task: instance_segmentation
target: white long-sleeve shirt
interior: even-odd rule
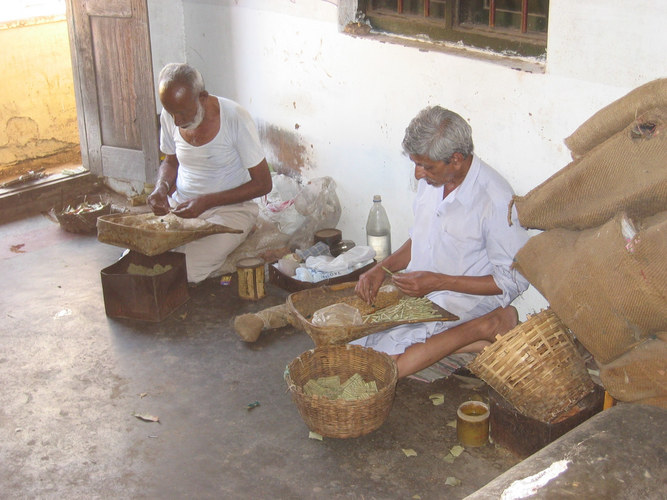
[[[522,228],[514,215],[512,227],[508,223],[507,212],[513,191],[505,179],[474,155],[471,166],[462,184],[443,199],[443,187],[432,187],[423,179],[419,181],[417,196],[413,205],[415,222],[410,231],[411,241],[411,259],[406,271],[430,271],[457,276],[482,276],[491,275],[503,294],[488,296],[466,294],[449,291],[430,292],[428,298],[461,319],[450,322],[430,322],[400,325],[351,342],[393,355],[400,354],[413,344],[423,342],[433,335],[483,315],[499,307],[506,306],[530,285],[528,281],[511,267],[514,256],[529,238],[528,232]]]
[[[514,256],[529,238],[528,232],[516,222],[510,227],[507,218],[508,205],[514,193],[508,182],[493,169],[474,155],[470,168],[461,185],[443,199],[443,186],[433,187],[423,179],[419,180],[417,195],[413,205],[415,223],[410,232],[412,243],[411,260],[406,271],[424,270],[455,276],[480,276],[491,275],[497,285],[503,291],[501,295],[486,296],[465,294],[451,291],[438,291],[428,294],[429,299],[466,321],[482,315],[498,307],[505,307],[529,286],[528,280],[511,268]]]

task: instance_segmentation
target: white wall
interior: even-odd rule
[[[168,63],[173,62],[182,62],[186,60],[186,51],[185,28],[182,0],[147,0],[149,16],[149,22],[154,79],[155,83],[155,96],[158,113],[162,110],[157,92],[157,81],[160,69]]]
[[[667,1],[635,0],[628,2],[597,0],[559,0],[551,2],[549,28],[547,74],[559,75],[581,81],[607,84],[621,87],[628,90],[654,79],[667,76],[667,60],[663,49],[667,43]],[[590,93],[589,89],[582,89],[582,93]]]
[[[640,0],[631,3],[602,0],[561,0],[551,3],[548,56],[541,72],[519,71],[499,62],[353,37],[339,31],[336,1],[316,0],[168,0],[176,13],[182,8],[186,60],[203,72],[209,91],[236,100],[249,110],[259,124],[268,124],[295,135],[308,153],[304,175],[307,179],[328,175],[336,180],[343,211],[339,226],[345,237],[363,243],[365,220],[374,194],[381,194],[392,224],[392,240],[396,249],[406,238],[411,221],[411,165],[401,152],[400,145],[405,127],[420,108],[437,103],[462,114],[472,125],[477,154],[501,172],[520,194],[524,194],[571,161],[562,140],[594,112],[642,83],[667,75],[667,65],[663,47],[667,46],[667,2]],[[533,289],[519,305],[524,312],[543,307],[545,300]],[[151,18],[152,39],[161,39],[159,22]],[[176,48],[173,60],[183,57]]]

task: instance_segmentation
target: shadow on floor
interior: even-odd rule
[[[240,342],[231,326],[234,316],[283,303],[288,293],[269,284],[266,298],[254,303],[238,298],[235,279],[229,287],[212,280],[190,290],[191,299],[159,324],[106,317],[99,271],[119,259],[122,249],[98,242],[95,237],[67,233],[44,216],[39,215],[0,225],[0,274],[3,278],[2,334],[0,338],[0,376],[4,382],[0,398],[0,429],[2,436],[0,486],[5,497],[94,498],[418,498],[425,499],[464,498],[520,460],[494,444],[466,450],[452,463],[443,460],[456,443],[456,430],[446,424],[455,419],[456,406],[468,398],[486,398],[486,390],[467,386],[454,377],[428,384],[414,380],[399,380],[394,405],[386,423],[375,432],[357,439],[312,439],[286,389],[282,374],[288,362],[314,345],[306,334],[288,327],[264,333],[254,345]],[[443,392],[446,403],[434,407],[428,396]],[[146,422],[132,416],[136,413],[159,417],[159,422]],[[459,486],[445,485],[450,475],[462,481]],[[256,400],[261,404],[249,412],[247,405]],[[403,449],[414,449],[416,456],[406,456]]]

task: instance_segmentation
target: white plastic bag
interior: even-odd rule
[[[295,199],[298,195],[301,188],[297,180],[282,174],[275,174],[272,176],[273,186],[272,191],[268,194],[264,203],[260,203],[260,209],[261,217],[276,224],[280,232],[290,235],[295,231],[303,224],[305,217],[299,213],[294,205]]]
[[[314,312],[311,322],[316,326],[348,326],[361,325],[363,321],[360,313],[358,309],[345,303],[336,303],[320,309]]]
[[[336,182],[330,177],[323,177],[312,180],[305,185],[294,200],[295,209],[306,218],[301,225],[292,235],[289,242],[291,248],[306,248],[311,247],[314,233],[320,229],[336,227],[341,216],[341,208],[339,200],[336,194]]]

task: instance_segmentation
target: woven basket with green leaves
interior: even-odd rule
[[[368,348],[356,345],[328,345],[314,348],[301,354],[288,365],[285,372],[285,380],[292,398],[301,416],[309,429],[325,437],[340,438],[358,437],[369,433],[380,427],[388,416],[393,403],[398,375],[395,361],[387,355]],[[304,386],[311,380],[338,375],[341,381],[345,381],[357,373],[366,382],[374,381],[378,391],[366,397],[352,400],[334,399],[321,395],[309,395],[304,390]]]

